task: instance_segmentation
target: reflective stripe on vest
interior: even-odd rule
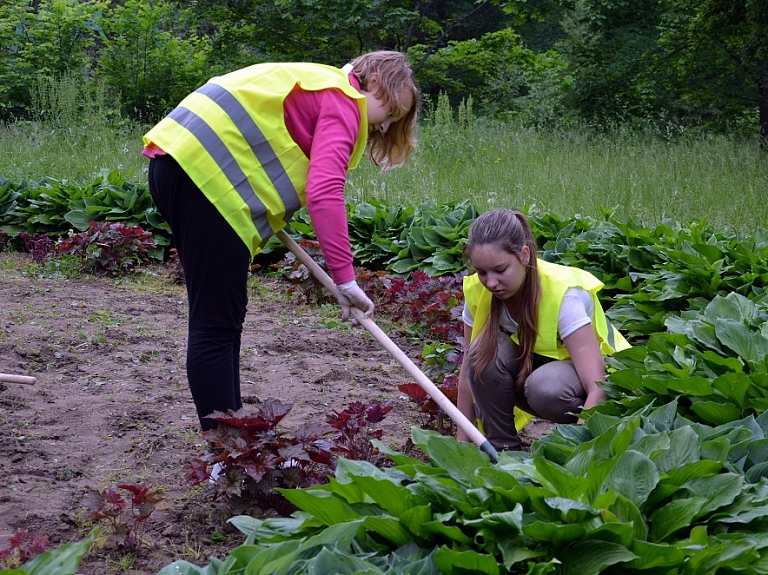
[[[298,63],[265,63],[252,66],[213,78],[204,86],[191,93],[168,115],[143,136],[144,145],[153,144],[173,157],[232,227],[254,256],[262,249],[274,232],[285,227],[294,213],[306,204],[306,187],[310,159],[292,138],[285,123],[283,104],[289,94],[298,87],[304,91],[337,90],[356,102],[360,115],[357,138],[348,163],[348,170],[357,166],[365,151],[368,137],[366,97],[350,83],[348,75],[336,68],[320,64]]]
[[[223,87],[209,82],[195,91],[206,96],[218,105],[241,130],[245,138],[280,197],[286,209],[286,219],[301,208],[301,201],[294,186],[272,148],[259,127],[239,101]],[[221,168],[225,176],[249,208],[253,222],[261,238],[268,238],[262,241],[262,246],[273,233],[272,229],[266,217],[267,209],[256,193],[234,157],[221,139],[205,121],[192,111],[179,106],[168,115],[197,138],[208,153]]]

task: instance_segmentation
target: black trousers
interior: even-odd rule
[[[149,189],[160,213],[170,225],[174,245],[178,252],[184,272],[189,306],[187,361],[187,377],[202,429],[206,430],[215,428],[217,423],[205,417],[215,411],[237,410],[242,407],[239,373],[239,363],[241,335],[248,302],[247,283],[250,261],[249,249],[214,206],[197,187],[171,156],[165,155],[149,160]]]

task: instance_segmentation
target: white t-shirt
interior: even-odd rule
[[[591,323],[594,312],[594,305],[592,295],[582,288],[569,288],[565,294],[560,309],[558,323],[558,330],[561,340],[563,340],[580,328]],[[518,325],[512,318],[506,306],[503,306],[500,321],[500,328],[511,335],[517,333]],[[465,302],[462,318],[463,322],[471,328],[474,324],[474,320]]]

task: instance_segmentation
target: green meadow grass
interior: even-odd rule
[[[768,152],[760,149],[757,140],[746,141],[720,136],[683,133],[657,134],[622,129],[599,134],[586,129],[539,130],[479,119],[459,123],[445,118],[441,121],[424,121],[419,131],[419,147],[406,167],[381,173],[365,160],[349,174],[347,196],[351,201],[384,200],[396,205],[418,205],[430,201],[440,204],[468,199],[480,211],[498,207],[551,212],[563,217],[581,215],[602,218],[602,208],[613,212],[621,222],[630,219],[652,227],[666,218],[681,222],[705,219],[713,226],[748,233],[765,228],[768,217]],[[117,127],[92,114],[82,121],[61,125],[51,122],[18,122],[0,126],[0,177],[18,180],[38,181],[50,177],[78,182],[89,182],[103,170],[119,169],[133,181],[146,182],[147,160],[141,153],[141,137],[148,127],[124,121]]]
[[[535,210],[567,217],[577,214],[602,218],[602,209],[612,211],[621,222],[631,219],[650,227],[666,219],[683,222],[705,219],[713,226],[749,233],[766,226],[768,219],[768,151],[760,149],[758,141],[737,141],[723,136],[676,134],[674,138],[620,130],[602,135],[583,130],[546,131],[513,127],[497,122],[479,121],[466,128],[428,126],[421,130],[420,147],[409,166],[382,174],[367,165],[349,173],[349,197],[356,199],[380,198],[400,205],[432,200],[441,203],[468,199],[481,211],[496,207]]]

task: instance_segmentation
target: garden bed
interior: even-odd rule
[[[178,557],[201,565],[242,543],[243,536],[225,522],[234,512],[223,499],[212,503],[205,486],[188,487],[184,467],[204,449],[185,376],[186,298],[183,287],[171,283],[159,268],[155,274],[129,280],[87,277],[69,279],[37,276],[16,254],[0,254],[0,372],[37,377],[36,385],[0,384],[0,476],[6,479],[0,487],[0,549],[7,547],[11,535],[20,530],[49,539],[50,547],[83,538],[94,524],[81,500],[91,489],[104,490],[124,482],[162,490],[163,499],[146,523],[145,545],[134,557],[106,538],[110,530],[105,523],[96,547],[84,558],[79,573],[87,575],[110,573],[154,573]],[[245,407],[272,397],[294,405],[282,424],[289,429],[307,421],[324,422],[328,415],[354,401],[393,401],[394,407],[381,424],[385,443],[404,450],[412,425],[418,425],[418,412],[396,386],[410,380],[405,372],[364,330],[335,325],[339,311],[333,306],[309,306],[290,300],[283,280],[262,277],[253,285],[242,341],[241,378]],[[387,333],[415,361],[423,345],[399,333]],[[550,427],[544,422],[527,427],[526,442]]]

